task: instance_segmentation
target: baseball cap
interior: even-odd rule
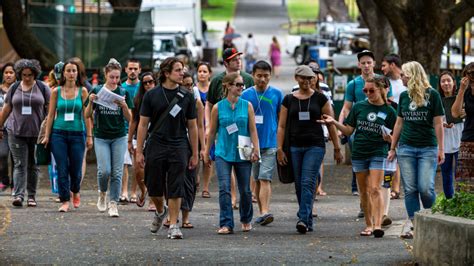
[[[357,56],[357,57],[359,61],[361,57],[365,56],[369,56],[374,60],[375,60],[375,56],[374,55],[371,51],[367,50],[363,50],[363,51],[358,53]]]
[[[236,48],[226,48],[223,53],[223,57],[224,61],[228,61],[235,57],[236,56],[244,54],[242,52],[238,52]]]
[[[295,75],[307,77],[314,77],[316,76],[312,69],[309,67],[305,65],[299,65],[295,70]]]
[[[56,80],[60,80],[61,78],[62,70],[64,66],[64,63],[61,61],[56,64],[55,63],[54,69],[54,73]]]

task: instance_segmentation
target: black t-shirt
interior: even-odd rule
[[[316,120],[321,119],[322,113],[322,109],[328,100],[324,95],[318,92],[314,92],[310,98],[305,100],[300,100],[292,95],[290,94],[285,96],[282,103],[288,110],[288,114],[287,119],[290,119],[290,145],[297,147],[307,147],[314,146],[325,147],[325,144],[323,130],[321,124],[316,122]],[[299,112],[307,112],[309,108],[310,120],[299,120]]]
[[[463,129],[461,141],[470,142],[474,142],[474,96],[472,93],[472,88],[470,87],[465,91],[464,98],[464,106],[466,114],[464,125],[464,129]]]
[[[172,90],[165,89],[161,86],[159,86],[154,89],[147,91],[144,95],[140,111],[140,115],[147,117],[150,117],[150,122],[149,131],[151,131],[162,113],[167,109],[170,102],[172,102],[175,97],[179,97],[179,100],[177,104],[181,110],[175,114],[175,116],[172,115],[173,111],[169,112],[160,128],[150,136],[150,142],[156,142],[161,145],[177,147],[188,147],[187,120],[192,119],[196,119],[196,109],[194,97],[191,93],[186,93],[183,98],[176,96],[179,90],[181,94],[184,91],[177,88]]]

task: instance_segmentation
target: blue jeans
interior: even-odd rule
[[[109,175],[110,177],[110,201],[118,202],[120,196],[123,172],[124,154],[127,147],[127,137],[126,136],[114,139],[107,139],[95,138],[95,144],[94,144],[97,160],[97,174],[99,190],[101,192],[106,192],[108,189]]]
[[[437,164],[437,147],[415,147],[403,144],[398,147],[398,156],[397,156],[404,188],[405,198],[405,203],[408,215],[410,219],[414,219],[414,213],[420,210],[420,198],[424,208],[431,208],[436,198],[435,187],[435,179]]]
[[[445,153],[445,160],[443,164],[441,165],[443,184],[443,190],[446,197],[447,198],[452,198],[454,194],[454,190],[453,177],[457,167],[458,153],[460,152],[457,152],[453,153]]]
[[[77,193],[80,191],[80,186],[82,175],[82,165],[85,149],[85,134],[83,131],[79,132],[75,131],[69,131],[53,129],[50,140],[51,150],[55,159],[58,173],[58,191],[61,202],[70,201],[70,192]]]
[[[313,229],[313,223],[312,210],[317,182],[317,178],[325,153],[325,148],[316,146],[306,147],[295,147],[291,146],[290,149],[294,175],[295,175],[295,183],[296,193],[299,205],[299,209],[297,215],[300,221],[302,221],[309,229]]]
[[[228,162],[220,157],[216,156],[215,167],[216,165],[216,171],[219,183],[219,189],[220,227],[227,227],[230,229],[234,229],[234,223],[231,196],[231,172],[233,166],[236,176],[236,178],[240,195],[240,201],[239,205],[240,219],[241,223],[246,224],[251,222],[253,216],[252,195],[250,188],[250,178],[252,166],[251,162]]]

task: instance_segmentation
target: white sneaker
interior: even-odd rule
[[[107,209],[106,196],[106,192],[100,192],[97,204],[98,210],[101,212],[105,212]]]
[[[108,212],[110,217],[119,217],[117,203],[118,202],[112,201],[109,204],[109,210]]]

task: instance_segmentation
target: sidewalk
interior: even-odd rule
[[[38,208],[12,209],[10,197],[7,192],[0,193],[0,264],[152,264],[189,264],[198,265],[221,264],[288,264],[292,265],[307,264],[399,264],[412,263],[413,258],[409,248],[412,243],[401,240],[398,236],[406,215],[403,200],[391,200],[390,214],[395,224],[386,230],[386,235],[381,239],[359,236],[359,232],[364,228],[364,221],[356,218],[359,208],[359,200],[350,193],[351,166],[333,164],[331,148],[328,144],[323,188],[329,196],[319,197],[315,203],[319,217],[315,221],[315,231],[304,235],[298,234],[295,229],[297,204],[294,185],[283,185],[274,177],[271,209],[276,221],[265,227],[254,225],[252,232],[244,233],[240,230],[239,212],[234,210],[235,234],[225,236],[217,235],[219,214],[217,180],[213,176],[210,192],[213,198],[203,199],[198,192],[191,220],[195,229],[183,229],[184,240],[166,240],[166,231],[162,229],[155,236],[148,230],[153,218],[153,213],[131,204],[119,207],[120,218],[111,218],[105,213],[99,213],[96,206],[97,194],[96,165],[88,165],[87,172],[82,188],[82,206],[68,213],[58,213],[59,204],[53,201],[46,170],[42,166],[38,196]],[[235,42],[241,51],[247,35],[251,31],[259,42],[261,59],[266,59],[272,35],[277,35],[282,45],[282,66],[280,79],[271,79],[271,84],[287,93],[295,83],[293,76],[295,65],[292,59],[284,51],[286,32],[278,26],[287,22],[286,9],[282,8],[280,0],[239,0],[234,23],[237,32],[243,36]],[[3,234],[1,228],[3,219],[11,216],[10,223]],[[258,216],[258,207],[254,203],[254,218]],[[216,68],[214,73],[220,73],[221,69]]]

